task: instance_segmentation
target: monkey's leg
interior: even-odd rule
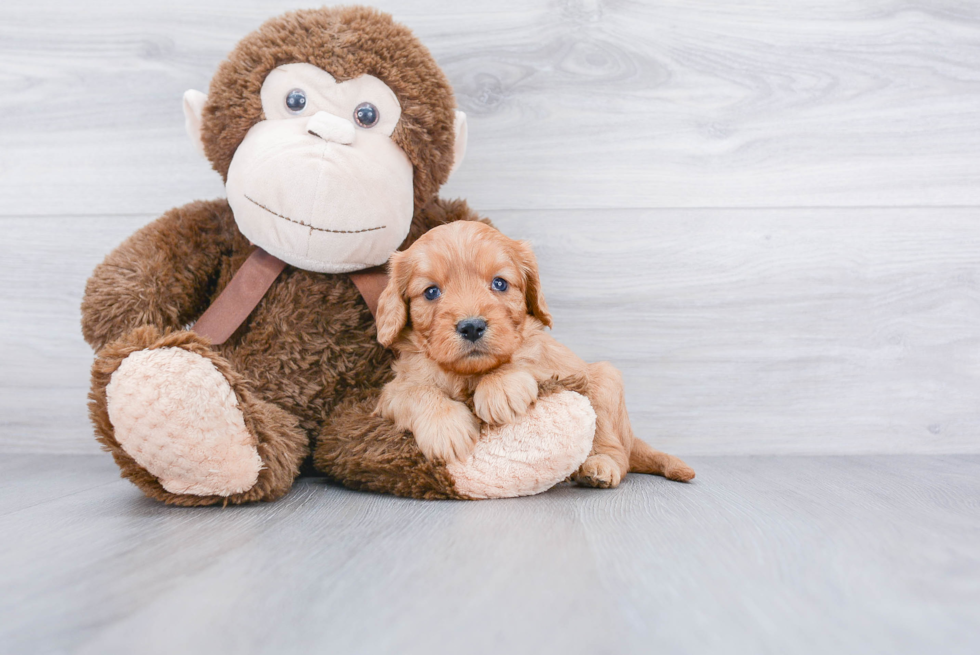
[[[460,499],[465,497],[456,491],[452,478],[444,464],[427,460],[418,447],[411,433],[396,429],[391,421],[374,414],[382,389],[376,388],[351,393],[334,408],[316,443],[313,458],[316,469],[349,488],[423,499]]]
[[[294,415],[255,396],[247,381],[193,332],[183,331],[162,335],[153,327],[141,327],[101,349],[93,366],[89,409],[99,441],[109,449],[123,473],[149,496],[172,504],[189,506],[273,500],[287,493],[310,446]]]
[[[411,433],[397,430],[390,421],[374,414],[381,390],[375,389],[351,396],[337,406],[316,445],[314,463],[318,469],[348,487],[424,499],[481,498],[503,498],[539,493],[563,481],[576,470],[589,453],[595,428],[595,415],[585,397],[567,390],[541,396],[527,414],[514,423],[490,428],[484,426],[470,458],[448,464],[427,460],[418,447]]]

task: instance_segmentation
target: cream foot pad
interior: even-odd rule
[[[499,498],[532,495],[542,492],[566,479],[585,461],[591,449],[595,430],[596,416],[588,400],[582,395],[569,391],[561,391],[538,400],[525,416],[515,423],[491,428],[484,426],[481,437],[469,459],[447,465],[455,483],[456,491],[472,498]]]
[[[137,351],[127,357],[113,374],[107,389],[108,413],[118,442],[134,460],[157,478],[165,489],[171,493],[227,496],[248,490],[256,483],[262,463],[257,451],[254,437],[248,431],[237,399],[228,382],[208,359],[179,347]]]

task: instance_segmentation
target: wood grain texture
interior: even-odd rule
[[[278,503],[229,508],[169,508],[149,500],[117,476],[110,458],[15,456],[0,463],[0,470],[38,470],[48,495],[20,507],[5,501],[20,490],[31,496],[28,480],[0,477],[0,651],[10,655],[42,653],[335,653],[725,653],[972,654],[980,637],[980,461],[977,456],[773,457],[708,457],[691,460],[699,475],[689,486],[647,476],[630,476],[618,491],[561,488],[527,499],[478,502],[424,502],[350,492],[309,479]]]
[[[980,235],[977,210],[785,210],[548,211],[493,214],[494,220],[509,234],[531,237],[540,258],[548,302],[555,308],[556,336],[589,360],[609,359],[624,371],[629,409],[639,435],[669,451],[700,454],[753,453],[980,452]]]
[[[612,359],[626,374],[630,410],[641,436],[678,454],[747,453],[980,452],[980,281],[980,159],[980,6],[961,0],[918,4],[901,0],[806,2],[520,2],[476,3],[397,0],[378,4],[415,29],[446,70],[470,119],[470,154],[446,193],[464,196],[513,235],[533,238],[542,261],[547,293],[560,324],[555,334],[589,359]],[[0,226],[6,235],[0,246],[0,452],[96,452],[84,408],[91,354],[79,336],[78,309],[86,276],[107,252],[141,225],[175,204],[222,195],[220,180],[195,153],[183,134],[180,98],[185,87],[203,88],[220,60],[241,36],[292,3],[6,0],[0,11]]]
[[[589,360],[610,360],[624,372],[628,404],[637,434],[661,448],[678,454],[803,453],[980,453],[980,234],[974,209],[786,210],[643,210],[490,212],[489,216],[508,234],[533,241],[540,260],[544,292],[556,319],[555,336]],[[8,264],[0,273],[0,355],[0,452],[96,452],[84,406],[92,354],[79,335],[78,310],[86,277],[103,255],[148,219],[136,216],[123,219],[53,218],[0,219],[0,229],[11,238],[0,249]]]
[[[8,231],[0,247],[0,319],[0,372],[0,450],[36,452],[98,452],[86,409],[89,373],[94,354],[82,338],[80,305],[85,283],[94,268],[113,248],[151,218],[145,216],[104,219],[84,216],[61,218],[34,217],[25,219],[0,218],[0,226]]]
[[[980,192],[980,5],[970,1],[854,0],[767,2],[545,0],[441,3],[380,0],[377,4],[416,30],[445,69],[470,120],[470,154],[448,190],[487,210],[540,208],[978,205]],[[221,184],[182,135],[181,94],[186,88],[204,88],[220,60],[242,35],[293,3],[219,0],[68,2],[61,0],[6,0],[0,8],[0,115],[0,211],[6,215],[119,214],[159,212],[186,199],[218,195]]]

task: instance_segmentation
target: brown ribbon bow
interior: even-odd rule
[[[249,316],[286,266],[285,262],[257,247],[246,260],[225,288],[191,328],[196,333],[211,340],[212,344],[219,345],[225,342]],[[349,274],[375,318],[380,295],[387,284],[388,278],[383,265]]]

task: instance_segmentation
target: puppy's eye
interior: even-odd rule
[[[495,277],[492,282],[492,288],[496,291],[503,292],[507,290],[509,286],[508,282],[502,278],[499,277]]]
[[[436,286],[431,286],[425,290],[423,295],[426,299],[430,301],[434,300],[441,296],[441,290]]]
[[[307,102],[307,98],[305,92],[299,88],[289,91],[285,98],[285,103],[288,110],[293,113],[300,113],[305,109]]]
[[[376,106],[368,102],[363,102],[356,107],[354,111],[354,118],[356,123],[363,128],[371,128],[380,120],[380,114]]]

